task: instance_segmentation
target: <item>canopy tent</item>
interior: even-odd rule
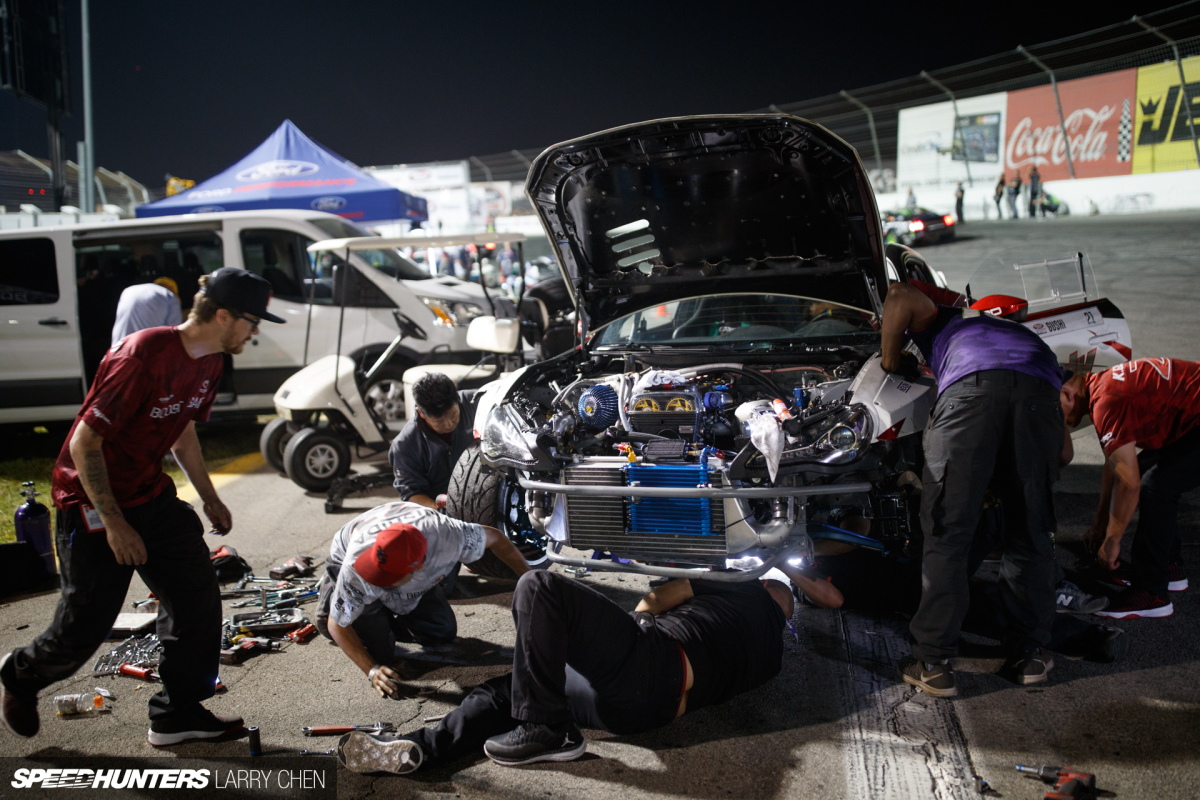
[[[427,200],[406,193],[379,181],[305,135],[288,119],[273,134],[251,153],[223,172],[180,194],[137,207],[136,216],[144,217],[191,213],[282,208],[300,208],[329,212],[355,221],[428,220]]]

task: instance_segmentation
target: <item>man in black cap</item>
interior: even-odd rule
[[[224,353],[239,354],[262,320],[284,322],[266,311],[271,292],[269,282],[245,270],[225,267],[202,279],[188,320],[181,325],[150,328],[126,336],[106,354],[52,472],[52,498],[58,510],[56,537],[63,591],[50,627],[29,646],[6,655],[0,663],[0,720],[13,734],[27,738],[39,732],[36,693],[74,674],[106,639],[125,599],[135,569],[160,602],[157,632],[163,647],[158,670],[163,685],[150,699],[150,743],[157,746],[216,737],[243,727],[241,717],[218,717],[200,704],[214,694],[218,669],[222,613],[218,585],[198,515],[177,497],[173,481],[162,472],[162,460],[169,450],[197,490],[215,533],[223,536],[232,526],[231,514],[218,497],[207,472],[195,430],[195,420],[207,421],[220,379]]]

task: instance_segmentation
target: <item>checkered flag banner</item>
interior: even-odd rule
[[[1117,162],[1128,162],[1131,158],[1131,152],[1133,125],[1130,100],[1126,98],[1123,102],[1123,107],[1118,129],[1117,156]]]

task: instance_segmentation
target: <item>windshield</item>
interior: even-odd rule
[[[721,294],[688,298],[641,310],[618,319],[598,330],[593,347],[633,344],[667,344],[672,345],[804,341],[878,331],[874,313],[820,299],[776,294]]]
[[[411,280],[422,280],[432,278],[427,271],[403,256],[397,250],[390,248],[355,250],[354,254],[363,260],[368,265],[392,278]],[[338,218],[323,217],[308,220],[330,237],[337,239],[361,237],[371,235],[356,226]]]

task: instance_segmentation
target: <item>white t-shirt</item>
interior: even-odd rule
[[[424,593],[436,586],[459,562],[472,563],[482,557],[485,551],[486,533],[481,526],[456,520],[419,504],[399,501],[382,505],[362,514],[345,525],[333,538],[328,562],[341,568],[330,604],[330,617],[340,626],[349,627],[366,607],[378,600],[396,615],[408,614],[416,607]],[[355,559],[373,545],[379,532],[396,523],[410,523],[425,536],[427,543],[425,563],[407,582],[396,588],[381,588],[367,582],[354,569]]]

